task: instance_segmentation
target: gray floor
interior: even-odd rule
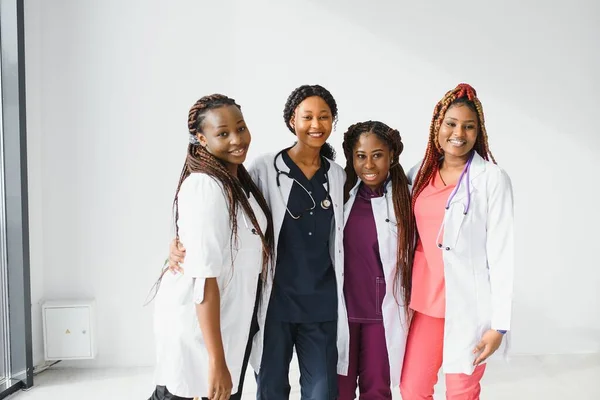
[[[600,354],[588,355],[546,356],[514,356],[509,363],[498,361],[490,363],[483,381],[482,399],[489,400],[503,399],[550,400],[558,399],[596,400],[600,399]],[[20,392],[8,398],[12,400],[42,400],[55,399],[68,400],[147,399],[152,390],[152,370],[148,368],[104,369],[75,369],[59,368],[60,363],[36,376],[35,387],[26,392]],[[252,376],[248,374],[243,399],[253,399],[256,387]],[[292,400],[299,399],[297,368],[293,368],[290,378],[292,385]],[[435,399],[444,399],[443,378],[436,388]],[[398,389],[394,389],[394,399],[401,399]]]

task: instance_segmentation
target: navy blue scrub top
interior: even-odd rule
[[[316,205],[313,210],[305,211],[313,205],[310,197],[298,183],[294,181],[289,197],[287,207],[294,216],[302,215],[296,221],[286,212],[280,233],[277,251],[277,258],[273,289],[268,311],[269,317],[283,322],[306,323],[332,321],[337,319],[337,293],[335,273],[329,251],[329,239],[332,228],[333,204],[327,209],[321,208],[321,201],[327,197],[326,186],[329,163],[325,160],[312,178],[309,181],[300,169],[284,150],[282,157],[285,163],[290,169],[290,175],[303,185],[313,195]],[[282,175],[280,179],[291,179]]]

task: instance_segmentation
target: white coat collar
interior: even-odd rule
[[[486,167],[487,161],[482,158],[477,152],[474,152],[473,158],[471,162],[469,174],[469,192],[472,193],[477,188],[478,182],[477,178],[485,171]],[[462,183],[453,200],[460,200],[468,196],[467,195],[466,174],[465,179]]]
[[[275,163],[277,167],[280,171],[289,173],[290,169],[285,162],[283,158],[283,153],[287,151],[287,149],[278,153],[275,157]]]
[[[359,186],[362,182],[358,177],[357,180],[355,184],[351,190],[350,189],[349,196],[352,197],[356,196],[356,194]]]
[[[470,180],[472,181],[479,175],[483,172],[485,171],[487,161],[482,158],[476,151],[473,156],[473,159],[471,163],[470,172]]]

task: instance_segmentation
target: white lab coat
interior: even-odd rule
[[[238,227],[237,242],[233,241],[227,201],[221,184],[206,174],[194,172],[182,183],[179,194],[179,217],[178,222],[180,239],[186,250],[185,263],[181,265],[185,273],[173,275],[169,270],[164,275],[155,300],[155,329],[157,352],[157,362],[155,374],[155,384],[166,386],[172,394],[182,397],[208,397],[208,355],[196,313],[196,304],[203,302],[205,278],[216,277],[220,292],[220,317],[222,338],[226,361],[233,383],[232,395],[237,392],[246,347],[256,298],[257,285],[262,266],[262,244],[259,236],[251,232],[253,225],[240,206],[238,210]],[[251,196],[250,202],[262,230],[266,231],[266,218],[256,200]],[[232,244],[234,258],[232,263]]]
[[[445,373],[459,373],[472,374],[474,357],[472,351],[488,329],[510,330],[513,289],[514,249],[513,224],[514,219],[512,186],[509,177],[504,170],[475,153],[470,168],[470,183],[471,201],[468,213],[464,216],[464,210],[468,202],[466,177],[445,213],[442,246],[446,295],[445,328],[442,366]],[[409,181],[413,183],[419,168],[420,163],[409,171]]]
[[[333,161],[329,160],[330,166],[327,176],[330,185],[329,192],[333,205],[334,215],[330,237],[330,253],[335,271],[338,300],[337,338],[338,360],[337,372],[346,376],[348,367],[349,339],[349,331],[345,301],[343,293],[344,280],[343,273],[344,269],[343,248],[343,188],[345,180],[345,174],[343,169]],[[286,206],[294,181],[284,175],[280,175],[280,188],[275,181],[277,175],[274,165],[275,154],[267,154],[257,159],[249,171],[253,179],[265,197],[272,211],[275,241],[275,249],[277,249],[279,237],[286,211]],[[271,274],[264,285],[258,315],[260,330],[254,339],[250,362],[255,371],[259,371],[263,350],[264,330],[265,320],[273,283],[273,275]],[[290,172],[281,155],[276,160],[279,171]]]
[[[400,382],[408,331],[408,324],[402,296],[399,286],[395,291],[396,286],[394,282],[397,258],[398,228],[392,197],[392,183],[388,182],[384,196],[370,199],[375,221],[379,251],[386,284],[386,293],[382,302],[382,314],[390,368],[391,387],[397,387]],[[350,196],[344,207],[344,219],[346,224],[355,200],[360,182],[359,180],[350,192]],[[389,222],[385,221],[389,218]]]

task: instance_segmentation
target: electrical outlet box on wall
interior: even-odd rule
[[[45,360],[75,360],[92,359],[96,357],[97,349],[95,337],[95,302],[91,300],[63,300],[61,301],[45,301],[42,306],[44,345],[44,352]]]

